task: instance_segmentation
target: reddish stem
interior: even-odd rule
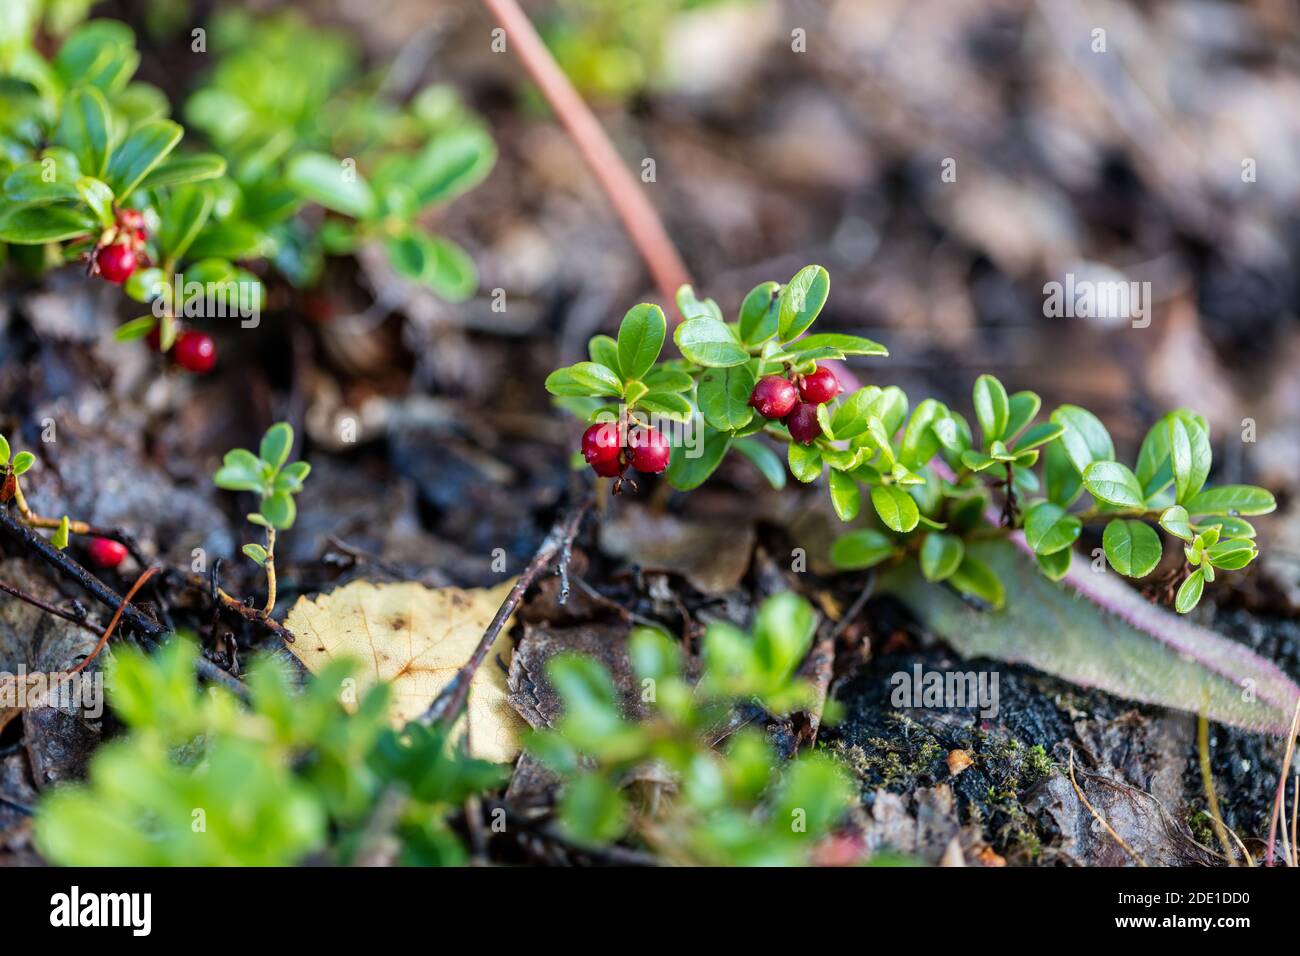
[[[665,311],[680,320],[675,307],[675,295],[679,286],[691,282],[687,270],[655,209],[646,197],[639,183],[627,168],[599,122],[555,61],[526,15],[515,0],[482,0],[507,34],[508,43],[557,115],[610,201],[651,274],[664,302]]]

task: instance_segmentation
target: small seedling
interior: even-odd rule
[[[225,490],[255,492],[259,497],[259,511],[247,515],[247,520],[265,530],[265,546],[254,543],[245,544],[242,549],[245,555],[266,571],[269,592],[263,614],[270,616],[276,600],[276,577],[274,563],[274,552],[277,532],[291,529],[296,517],[295,495],[302,490],[303,482],[311,470],[305,461],[287,462],[293,443],[293,431],[289,423],[279,422],[268,429],[260,444],[258,455],[246,449],[235,449],[225,454],[222,466],[214,473],[213,482]]]
[[[727,323],[713,299],[699,300],[688,285],[679,290],[677,304],[685,319],[673,335],[682,358],[658,361],[667,334],[663,312],[651,304],[629,310],[615,339],[599,334],[589,341],[590,360],[555,371],[545,383],[560,405],[592,423],[583,436],[582,456],[598,475],[620,481],[628,465],[651,472],[664,463],[669,484],[686,491],[701,485],[734,448],[776,487],[784,487],[787,469],[767,441],[785,444],[789,473],[806,484],[826,476],[832,505],[841,520],[863,525],[836,540],[831,557],[843,570],[865,569],[888,562],[918,560],[924,576],[995,607],[1003,604],[1004,588],[992,570],[965,551],[969,540],[1022,532],[1043,573],[1057,581],[1068,573],[1074,544],[1086,523],[1104,524],[1103,547],[1111,569],[1131,578],[1152,575],[1165,552],[1157,528],[1184,542],[1187,564],[1177,575],[1176,611],[1189,612],[1218,572],[1242,569],[1256,557],[1255,530],[1244,518],[1274,511],[1274,497],[1263,488],[1241,485],[1206,487],[1212,460],[1207,419],[1185,408],[1167,414],[1148,432],[1133,469],[1116,460],[1113,442],[1097,416],[1075,405],[1063,405],[1039,422],[1040,397],[1029,390],[1011,394],[990,374],[976,378],[972,398],[979,439],[962,413],[930,398],[910,410],[907,394],[895,386],[868,385],[846,395],[825,361],[888,354],[880,344],[853,334],[808,334],[829,295],[829,274],[812,264],[784,284],[762,282],[743,299],[735,322]],[[663,448],[642,468],[631,440],[655,417],[691,423],[703,433],[700,453],[692,457]]]

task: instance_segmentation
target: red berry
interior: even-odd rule
[[[789,414],[798,401],[798,390],[789,380],[777,375],[769,375],[759,380],[755,386],[748,404],[756,409],[761,416],[768,419],[781,419]]]
[[[188,330],[178,334],[173,347],[173,358],[179,366],[191,372],[203,374],[211,371],[215,364],[217,356],[215,343],[208,334]]]
[[[592,462],[591,467],[599,477],[614,478],[621,476],[626,467],[617,454],[614,458],[601,461]]]
[[[785,422],[794,441],[804,445],[811,444],[821,433],[821,427],[817,420],[816,406],[808,403],[798,403],[790,414],[785,418]]]
[[[114,244],[100,249],[96,257],[96,261],[100,275],[108,281],[117,284],[122,284],[136,270],[136,253],[126,244]]]
[[[581,451],[586,462],[593,465],[599,462],[606,462],[617,459],[620,451],[619,429],[617,422],[599,422],[590,426],[583,434],[581,442]]]
[[[803,401],[815,405],[826,403],[838,395],[842,389],[836,376],[828,368],[818,367],[811,373],[800,378],[798,385],[800,396]]]
[[[668,466],[671,455],[671,446],[661,433],[652,428],[638,428],[629,433],[629,444],[632,449],[631,463],[637,470],[652,474],[662,473]]]
[[[116,568],[126,557],[128,553],[126,547],[119,542],[103,538],[92,538],[87,549],[91,560],[97,566],[107,569]]]

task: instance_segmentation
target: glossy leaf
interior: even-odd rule
[[[1083,476],[1084,485],[1092,496],[1100,501],[1116,507],[1140,509],[1144,507],[1145,501],[1141,487],[1133,473],[1125,465],[1112,461],[1097,461],[1087,466]]]
[[[634,307],[626,313],[620,325],[617,341],[619,366],[625,379],[640,379],[653,367],[662,349],[666,336],[666,321],[663,311],[655,304],[642,304]]]
[[[1141,521],[1117,519],[1108,522],[1103,534],[1103,549],[1108,562],[1117,572],[1132,578],[1141,578],[1151,573],[1158,564],[1162,556],[1162,545],[1158,534],[1148,525]]]
[[[827,271],[819,265],[810,265],[800,270],[781,290],[779,303],[778,326],[779,336],[782,342],[789,342],[805,332],[819,314],[829,296],[830,280]]]

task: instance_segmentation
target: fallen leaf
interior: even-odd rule
[[[671,515],[656,513],[646,508],[628,507],[619,510],[614,519],[601,522],[600,546],[607,554],[635,563],[644,569],[671,572],[682,575],[694,588],[707,595],[721,594],[739,585],[748,569],[756,540],[754,523],[735,516],[693,516],[681,519]]]
[[[947,764],[950,775],[956,776],[973,764],[973,759],[967,751],[959,749],[952,749],[947,756]]]
[[[398,727],[419,716],[469,658],[513,584],[511,579],[492,589],[429,588],[414,582],[385,584],[357,581],[311,600],[301,597],[288,614],[285,625],[299,637],[288,649],[313,673],[330,661],[347,656],[361,663],[360,690],[384,680],[392,685],[391,719]],[[505,665],[511,654],[506,624],[472,682],[467,706],[470,753],[482,759],[507,763],[517,755],[522,722],[506,701]]]

